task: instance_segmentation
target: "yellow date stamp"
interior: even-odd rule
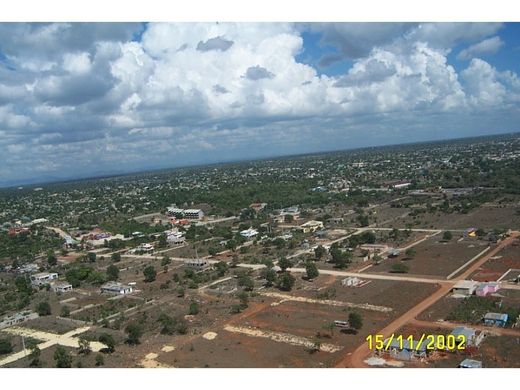
[[[446,350],[450,351],[463,350],[466,348],[466,339],[465,335],[446,335],[422,334],[418,340],[412,335],[407,336],[392,334],[386,340],[382,334],[377,334],[375,335],[368,335],[366,338],[369,350],[384,351],[395,349],[401,350],[405,349],[418,351],[431,350]]]

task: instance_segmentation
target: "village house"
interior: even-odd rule
[[[71,284],[66,282],[53,282],[51,285],[52,292],[53,291],[57,293],[62,293],[69,292],[73,290],[73,288]]]
[[[324,228],[323,222],[314,220],[310,220],[310,221],[296,227],[295,229],[300,230],[304,233],[313,233]]]
[[[426,342],[419,343],[418,341],[405,339],[401,341],[396,339],[391,340],[391,343],[387,338],[383,345],[386,347],[377,351],[380,355],[387,356],[397,360],[402,360],[407,361],[426,358],[427,356]]]
[[[207,260],[203,259],[189,259],[184,261],[184,264],[186,267],[198,270],[202,270],[208,267],[209,266],[209,262]]]
[[[28,321],[39,317],[38,313],[37,313],[30,311],[26,311],[22,312],[16,313],[15,314],[7,316],[0,320],[0,329],[2,329]]]
[[[30,276],[31,284],[36,287],[42,286],[45,285],[50,284],[51,281],[59,279],[58,278],[58,274],[56,273],[48,273],[42,272],[44,273],[40,273],[34,274]]]
[[[464,359],[459,365],[459,368],[482,368],[482,362],[480,361],[475,360],[467,358],[468,359]]]
[[[479,296],[485,296],[489,294],[496,293],[499,289],[500,288],[499,283],[495,282],[487,282],[479,284],[476,290],[476,295]]]
[[[454,295],[465,296],[469,296],[474,294],[479,284],[478,282],[470,280],[462,280],[458,282],[453,287],[452,291]]]
[[[253,237],[257,235],[258,233],[258,231],[252,228],[248,228],[250,229],[242,230],[240,233],[240,235],[248,239]]]
[[[133,292],[133,287],[128,285],[123,285],[122,283],[110,281],[101,286],[101,293],[113,294],[117,294],[124,295],[129,294]]]
[[[504,313],[497,313],[489,312],[484,316],[483,321],[486,326],[488,326],[505,327],[507,323],[508,319],[508,314]]]

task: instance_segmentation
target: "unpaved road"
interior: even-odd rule
[[[520,337],[520,329],[501,328],[497,327],[493,327],[478,325],[471,325],[470,327],[477,330],[484,331],[491,334],[504,335],[516,337]],[[426,321],[414,319],[409,323],[421,327],[428,327],[426,328],[438,327],[448,329],[453,329],[462,326],[466,326],[463,324],[456,323],[445,321]]]

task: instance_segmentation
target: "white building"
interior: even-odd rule
[[[258,233],[258,231],[254,229],[250,228],[245,230],[244,230],[240,232],[240,236],[241,235],[246,238],[251,238],[257,235]]]
[[[347,287],[355,287],[359,285],[364,282],[364,281],[356,277],[347,277],[341,281],[342,286]]]
[[[185,210],[184,211],[184,218],[189,219],[202,219],[204,216],[204,214],[202,210],[200,209],[187,209]]]
[[[110,281],[101,286],[101,292],[103,293],[114,294],[118,294],[122,295],[129,294],[133,292],[133,287],[128,285],[123,285],[122,283]]]
[[[73,290],[73,288],[71,284],[64,282],[55,282],[51,284],[51,288],[54,292],[58,293],[62,293],[69,292]]]
[[[458,295],[469,296],[474,294],[479,284],[478,282],[470,280],[462,280],[458,282],[453,286],[452,293]]]
[[[59,279],[58,278],[58,274],[56,273],[38,273],[30,276],[31,284],[34,286],[41,286],[43,285],[50,284],[51,281]]]
[[[185,237],[184,237],[182,232],[170,231],[168,232],[167,233],[167,241],[172,244],[180,244],[185,242]]]
[[[189,259],[184,261],[184,265],[189,268],[200,270],[207,268],[209,266],[209,262],[207,260],[203,259]]]
[[[141,251],[147,253],[152,253],[154,250],[154,246],[148,243],[142,243],[144,244],[140,244],[136,249],[137,251]]]

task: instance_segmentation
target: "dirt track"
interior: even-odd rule
[[[409,322],[415,319],[416,316],[447,294],[451,289],[459,280],[463,280],[471,274],[497,253],[505,247],[509,245],[519,236],[519,232],[513,232],[510,237],[501,242],[498,246],[474,263],[456,279],[452,279],[450,284],[444,284],[433,294],[418,304],[378,332],[377,334],[382,334],[385,339]],[[367,367],[364,361],[371,352],[366,341],[353,352],[353,353],[342,358],[336,365],[336,367]]]

